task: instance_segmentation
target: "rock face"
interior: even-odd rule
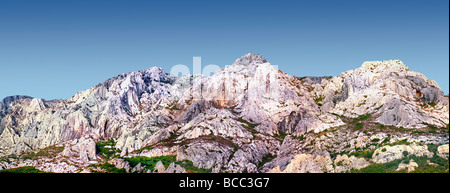
[[[422,74],[411,71],[400,60],[376,61],[364,62],[360,68],[347,71],[336,77],[293,77],[279,70],[264,57],[257,54],[245,54],[231,65],[217,71],[212,76],[190,75],[176,77],[157,67],[116,76],[85,91],[78,92],[70,99],[48,101],[25,96],[14,96],[3,99],[0,103],[0,170],[23,166],[34,166],[45,171],[62,172],[89,172],[88,166],[94,164],[108,164],[128,172],[189,172],[174,162],[166,169],[162,163],[155,166],[153,171],[144,169],[150,167],[144,162],[131,166],[127,160],[136,157],[154,158],[174,155],[178,161],[189,160],[195,168],[210,169],[215,172],[348,172],[366,167],[374,163],[385,163],[411,155],[430,158],[436,155],[448,160],[449,97],[445,96],[435,81],[429,80]],[[114,159],[100,154],[96,143],[113,138],[114,144],[108,148],[117,149]],[[26,160],[33,151],[37,155],[50,147],[60,147],[58,152],[50,151],[60,161],[56,163],[45,156],[39,156]],[[435,154],[427,145],[439,144]]]
[[[274,168],[273,170],[269,171],[269,173],[280,173],[278,172],[287,173],[305,173],[307,172],[312,173],[316,173],[333,172],[333,168],[331,165],[332,161],[329,157],[317,155],[305,154],[299,154],[294,157],[294,158],[287,166],[282,172],[279,167]]]
[[[442,145],[438,147],[437,152],[438,150],[437,155],[437,156],[444,157],[442,158],[447,158],[448,160],[449,156],[449,144],[445,144],[447,145]]]
[[[339,155],[334,159],[335,171],[336,173],[347,172],[353,169],[354,169],[358,170],[367,166],[370,165],[370,162],[363,158],[360,158],[353,156],[348,157],[347,155],[342,155],[344,156]]]
[[[405,156],[410,155],[421,156],[425,156],[431,158],[434,154],[431,152],[429,152],[427,147],[414,144],[412,145],[404,145],[388,146],[384,146],[378,149],[374,152],[374,156],[372,159],[373,162],[378,163],[386,163],[394,160],[403,158]]]
[[[83,162],[87,162],[90,160],[95,160],[96,158],[96,145],[94,141],[90,138],[86,140],[83,136],[82,138],[73,140],[73,142],[71,142],[72,146],[66,146],[62,153],[65,156],[70,157],[74,157],[78,156],[81,161]]]
[[[406,168],[407,172],[411,172],[415,170],[416,167],[418,167],[418,165],[415,161],[411,159],[408,164],[402,163],[399,164],[397,171],[401,170],[405,170]]]
[[[340,76],[331,78],[329,81],[322,81],[323,89],[317,89],[317,96],[323,96],[323,108],[332,112],[349,117],[353,117],[365,114],[373,114],[377,115],[376,122],[386,125],[390,125],[398,127],[415,128],[421,128],[428,124],[444,127],[448,124],[448,96],[445,96],[435,81],[429,80],[422,74],[411,71],[400,60],[390,60],[386,61],[364,62],[360,68],[342,73]],[[335,105],[330,105],[330,103],[334,101]]]

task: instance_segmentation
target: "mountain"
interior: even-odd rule
[[[212,76],[190,75],[176,77],[157,67],[116,76],[85,91],[78,92],[71,99],[50,101],[24,96],[6,97],[0,104],[0,172],[14,172],[30,168],[34,171],[61,172],[282,172],[370,172],[380,164],[396,165],[381,172],[392,172],[399,168],[403,171],[428,171],[448,172],[449,114],[449,97],[444,95],[436,82],[426,78],[423,74],[411,71],[400,60],[376,61],[364,62],[360,68],[345,72],[335,77],[294,77],[273,67],[264,56],[256,54],[245,54],[231,65],[217,71]]]

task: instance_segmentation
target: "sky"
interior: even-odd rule
[[[445,93],[449,94],[449,0],[443,0],[322,0],[270,1],[232,0],[222,1],[192,0],[188,1],[86,0],[77,1],[21,0],[0,0],[0,100],[10,95],[25,95],[48,100],[70,98],[78,92],[85,90],[121,73],[126,73],[158,66],[169,72],[172,66],[179,64],[192,66],[194,56],[202,56],[202,66],[213,64],[223,67],[231,64],[238,58],[247,53],[257,53],[266,57],[269,62],[288,74],[296,76],[337,76],[342,72],[360,67],[363,61],[400,59],[413,71],[419,72],[438,83]]]

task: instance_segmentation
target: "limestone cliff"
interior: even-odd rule
[[[336,77],[294,77],[273,67],[266,58],[257,54],[246,54],[210,77],[195,75],[176,77],[157,67],[116,76],[85,91],[78,92],[71,99],[47,101],[25,96],[14,96],[3,99],[0,104],[0,170],[24,166],[32,166],[45,171],[62,172],[88,172],[93,170],[105,172],[112,172],[101,168],[106,163],[114,165],[120,171],[130,171],[144,172],[163,171],[190,172],[183,169],[184,164],[192,163],[193,167],[213,172],[348,172],[368,167],[373,163],[384,163],[413,156],[430,158],[437,156],[441,159],[448,159],[449,97],[445,96],[436,82],[428,79],[422,74],[410,70],[399,60],[364,62],[360,68],[347,71]],[[152,159],[169,158],[173,161],[171,165],[159,161],[158,167],[148,165],[144,162],[134,165],[133,157]],[[52,156],[59,162],[50,161]],[[428,148],[436,147],[439,151]]]

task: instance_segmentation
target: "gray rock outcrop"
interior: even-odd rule
[[[427,149],[427,144],[439,144],[436,155],[448,160],[449,97],[444,95],[438,84],[420,73],[412,71],[399,60],[377,61],[364,62],[360,68],[344,72],[334,77],[294,77],[279,70],[264,57],[257,54],[245,54],[231,65],[217,71],[212,76],[192,75],[176,77],[157,67],[118,75],[87,90],[78,92],[71,99],[50,101],[24,96],[7,97],[0,102],[0,170],[22,166],[34,166],[45,171],[64,172],[89,172],[89,165],[108,163],[127,172],[148,172],[142,163],[132,168],[125,159],[140,156],[145,157],[176,156],[177,161],[190,160],[196,168],[210,169],[214,172],[348,172],[361,169],[373,163],[386,163],[409,155],[433,157],[434,153]],[[96,142],[114,139],[114,144],[109,148],[118,150],[113,159],[97,155]],[[158,161],[155,172],[187,172],[184,168],[174,163],[167,168]],[[46,156],[37,156],[32,159],[21,159],[27,155],[49,150],[57,162]],[[405,144],[391,145],[405,139]],[[49,146],[62,151],[57,153]]]

